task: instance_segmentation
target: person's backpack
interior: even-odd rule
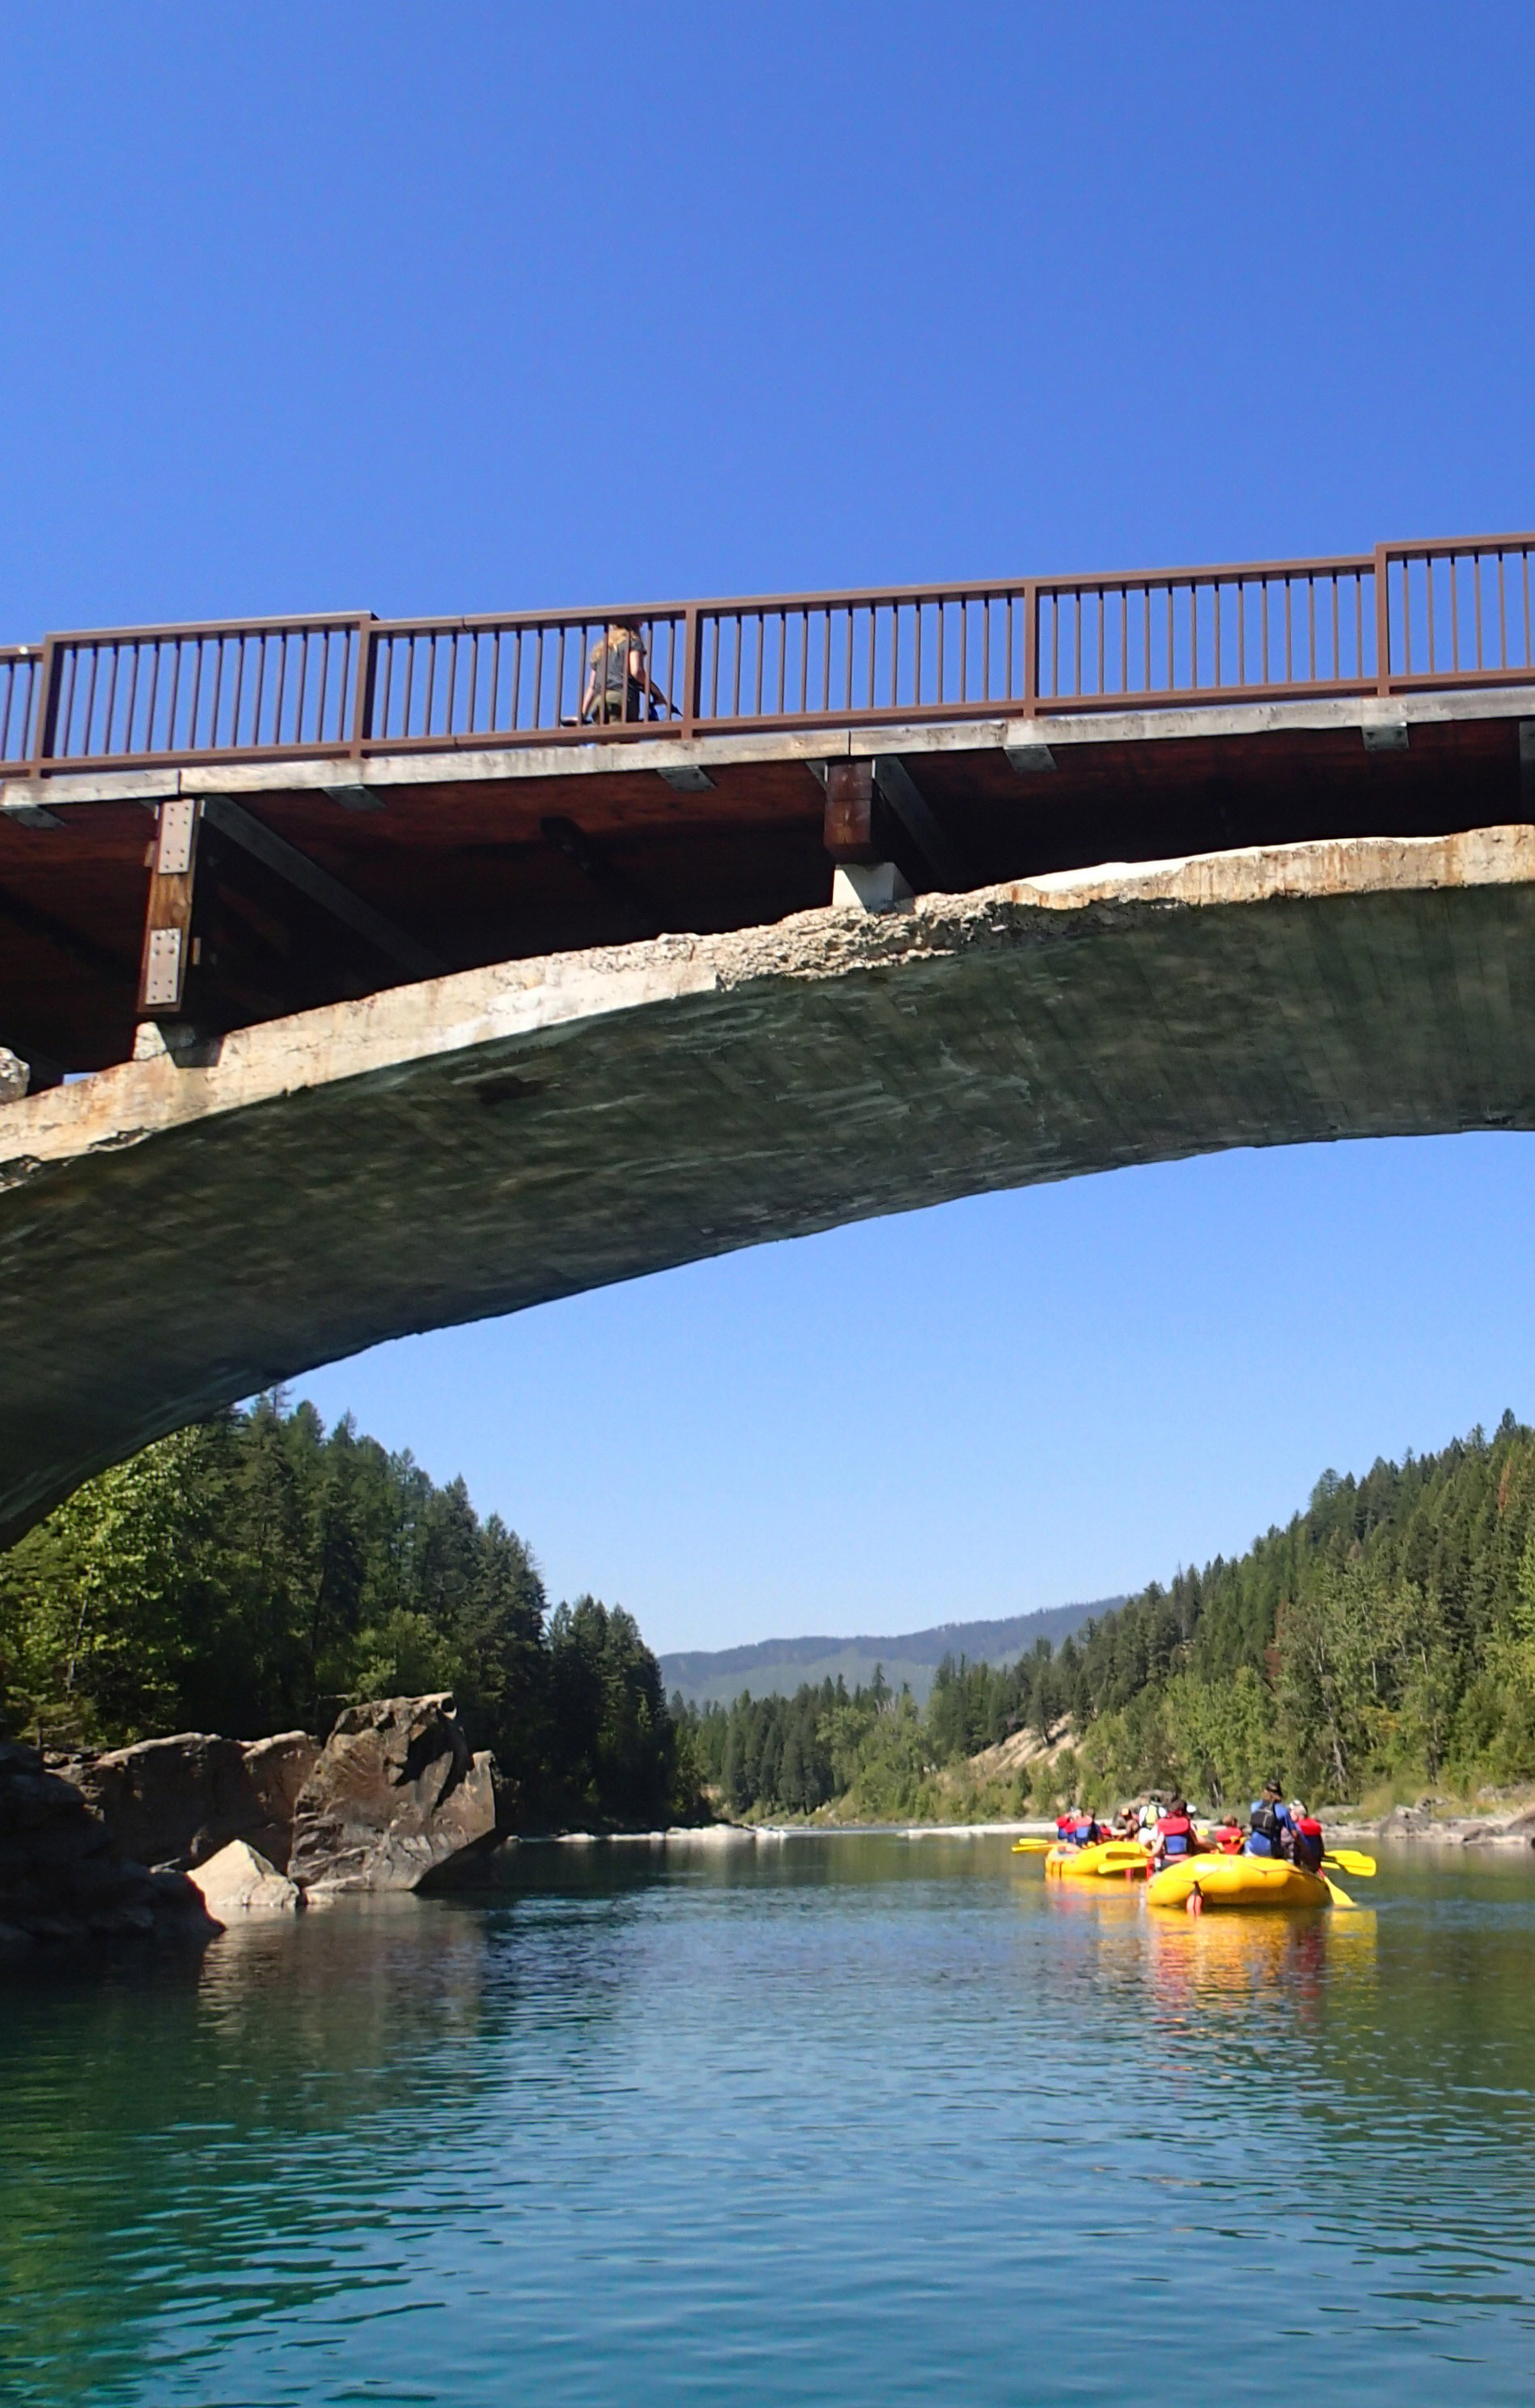
[[[1255,1802],[1252,1808],[1250,1819],[1252,1834],[1266,1843],[1260,1852],[1277,1856],[1282,1853],[1282,1842],[1284,1826],[1276,1809],[1266,1799]]]

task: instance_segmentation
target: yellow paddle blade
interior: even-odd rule
[[[1335,1883],[1324,1876],[1333,1907],[1353,1908],[1356,1902]]]
[[[1325,1866],[1333,1866],[1352,1875],[1363,1878],[1373,1877],[1377,1871],[1377,1861],[1372,1856],[1345,1848],[1327,1850],[1323,1860]]]
[[[1045,1853],[1057,1842],[1040,1837],[1025,1837],[1014,1841],[1011,1853]]]

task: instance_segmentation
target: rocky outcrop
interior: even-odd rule
[[[1328,1817],[1329,1828],[1337,1837],[1421,1842],[1441,1845],[1535,1847],[1535,1806],[1525,1804],[1495,1817],[1467,1815],[1447,1810],[1447,1801],[1427,1796],[1414,1804],[1399,1805],[1376,1821],[1351,1821],[1345,1809],[1335,1821]]]
[[[233,1837],[255,1827],[262,1815],[238,1742],[203,1733],[183,1733],[84,1757],[69,1767],[69,1775],[123,1853],[147,1864],[175,1863],[184,1869],[213,1856]]]
[[[0,1964],[31,1963],[39,1952],[65,1951],[91,1955],[126,1943],[201,1947],[221,1928],[189,1879],[173,1870],[153,1872],[126,1857],[74,1784],[47,1770],[39,1754],[23,1746],[0,1742]]]
[[[73,1760],[66,1771],[125,1856],[145,1863],[196,1867],[239,1838],[247,1841],[280,1870],[287,1864],[294,1800],[319,1751],[314,1742],[299,1731],[250,1743],[194,1731]]]
[[[1436,1800],[1426,1799],[1414,1805],[1401,1804],[1395,1807],[1372,1827],[1377,1836],[1384,1838],[1459,1837],[1458,1832],[1449,1832],[1435,1812]]]
[[[297,1799],[321,1751],[318,1743],[307,1733],[298,1729],[245,1744],[243,1759],[263,1820],[253,1828],[240,1834],[280,1872],[287,1870],[291,1851],[294,1817]]]
[[[1474,1822],[1460,1828],[1459,1836],[1464,1845],[1535,1846],[1535,1807],[1527,1807],[1519,1811],[1495,1819]]]
[[[465,1877],[498,1837],[496,1786],[491,1756],[472,1753],[449,1693],[359,1704],[342,1713],[297,1799],[289,1870],[296,1884],[334,1890],[414,1890],[425,1884]]]
[[[198,1868],[189,1878],[202,1897],[210,1914],[225,1927],[244,1915],[294,1913],[303,1903],[303,1895],[296,1885],[245,1841],[237,1839]]]

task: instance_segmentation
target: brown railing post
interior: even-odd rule
[[[355,633],[356,655],[353,673],[354,681],[353,708],[351,752],[352,758],[361,758],[365,741],[372,732],[376,657],[375,615],[368,611],[360,615]]]
[[[52,757],[57,730],[56,725],[62,663],[55,638],[50,634],[44,641],[36,700],[31,766],[34,775],[40,775],[46,762]]]
[[[1024,668],[1024,714],[1028,717],[1036,716],[1039,692],[1038,666],[1039,618],[1039,590],[1035,581],[1029,579],[1025,587]]]
[[[689,604],[683,610],[682,717],[681,731],[683,738],[690,738],[696,734],[698,707],[701,657],[699,642],[699,612],[697,604]]]
[[[1384,697],[1391,693],[1391,628],[1389,600],[1389,561],[1388,547],[1381,543],[1374,550],[1375,609],[1377,660],[1376,691]],[[1404,663],[1404,668],[1410,668],[1410,664]]]

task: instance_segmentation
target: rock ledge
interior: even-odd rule
[[[221,1928],[186,1875],[173,1870],[151,1870],[124,1856],[74,1784],[47,1770],[38,1752],[19,1744],[0,1742],[0,1963],[32,1962],[38,1952],[51,1950],[96,1955],[126,1942],[201,1948]]]

